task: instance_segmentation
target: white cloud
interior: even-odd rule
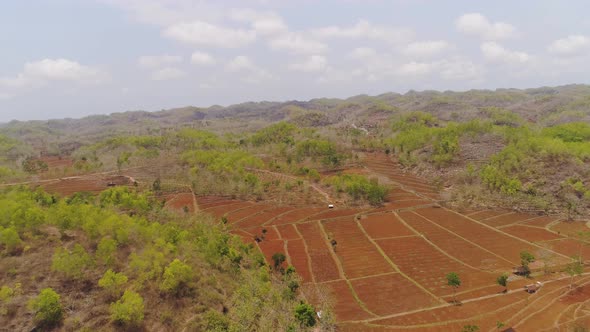
[[[437,64],[431,63],[424,63],[412,61],[408,63],[404,64],[398,69],[398,73],[404,76],[414,76],[425,75],[431,73],[435,68]]]
[[[44,59],[39,61],[26,63],[22,72],[15,77],[8,77],[0,78],[0,84],[7,87],[18,88],[33,86],[43,85],[50,81],[65,81],[80,82],[97,83],[103,80],[107,75],[98,69],[88,66],[81,65],[77,62],[61,58],[59,59]]]
[[[235,29],[223,27],[200,21],[195,21],[191,22],[187,22],[174,24],[170,26],[163,31],[163,35],[167,37],[183,43],[218,47],[225,48],[237,48],[251,43],[256,40],[256,32],[252,30]]]
[[[6,100],[10,99],[14,97],[14,95],[6,93],[0,93],[0,100]]]
[[[414,42],[407,45],[403,51],[403,53],[409,56],[423,58],[430,57],[441,54],[451,48],[450,44],[443,40],[437,40],[435,41],[430,41]]]
[[[272,50],[284,50],[295,53],[306,54],[317,54],[325,52],[328,48],[327,45],[316,40],[306,37],[303,33],[297,32],[288,32],[290,33],[283,34],[271,40],[269,44]]]
[[[206,66],[214,65],[217,61],[209,54],[204,52],[196,51],[192,53],[191,58],[191,63],[195,65]]]
[[[548,48],[549,52],[554,54],[561,55],[576,55],[590,50],[590,37],[582,35],[571,35],[565,38],[556,40],[550,44]]]
[[[530,57],[526,52],[512,51],[508,50],[502,46],[495,42],[486,42],[481,44],[480,48],[482,52],[485,59],[492,62],[515,63],[524,63],[530,61]]]
[[[185,77],[186,73],[183,71],[177,68],[171,67],[166,67],[156,71],[151,74],[151,79],[156,81],[173,80]]]
[[[289,69],[296,71],[311,72],[319,72],[325,70],[327,66],[327,62],[326,57],[319,55],[314,55],[307,58],[304,62],[291,64],[289,65]]]
[[[405,28],[399,28],[379,25],[375,25],[366,20],[359,20],[355,25],[348,27],[330,26],[312,30],[313,34],[321,38],[349,38],[378,40],[393,43],[407,42],[407,41],[412,39],[414,34],[412,30]]]
[[[145,68],[152,68],[150,69],[166,66],[177,64],[182,62],[183,58],[181,56],[167,55],[161,55],[157,56],[143,56],[139,57],[138,62],[138,66]]]
[[[469,13],[463,15],[456,20],[455,24],[457,29],[464,34],[477,36],[485,40],[497,40],[515,37],[516,33],[516,28],[510,24],[503,22],[490,22],[486,17],[479,13]]]
[[[229,72],[238,74],[239,73],[245,75],[241,77],[242,80],[249,83],[258,83],[264,80],[272,78],[272,75],[262,68],[256,65],[246,56],[241,55],[236,57],[226,64],[225,69]]]
[[[480,65],[474,63],[470,60],[461,58],[454,58],[452,59],[445,59],[438,63],[440,75],[443,79],[450,80],[456,80],[460,81],[463,80],[474,81],[478,82],[483,80],[483,76],[485,73],[485,69]]]
[[[364,59],[373,57],[377,55],[377,53],[375,49],[367,47],[357,47],[359,48],[355,48],[350,54],[350,57],[356,59]]]
[[[271,12],[262,12],[249,9],[235,9],[230,12],[230,17],[235,20],[241,22],[246,22],[251,24],[251,28],[261,35],[274,35],[287,32],[288,28],[284,21],[278,14]]]

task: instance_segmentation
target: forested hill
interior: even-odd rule
[[[516,89],[472,90],[464,92],[410,91],[404,94],[387,93],[376,96],[361,95],[343,99],[332,99],[324,98],[305,101],[269,102],[249,102],[226,107],[214,106],[203,108],[190,106],[154,112],[136,111],[91,116],[80,119],[65,119],[42,121],[15,121],[0,125],[0,133],[24,141],[33,146],[57,154],[66,153],[81,144],[85,144],[118,134],[153,134],[165,129],[176,129],[183,126],[200,127],[215,131],[231,131],[257,129],[278,121],[288,121],[300,126],[337,126],[348,125],[363,126],[370,129],[396,113],[419,111],[430,113],[442,120],[465,121],[480,117],[482,111],[494,107],[513,112],[529,122],[546,126],[575,121],[590,121],[590,85],[568,85],[557,87],[545,87],[522,90]],[[231,120],[248,120],[237,122]]]

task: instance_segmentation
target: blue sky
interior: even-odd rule
[[[587,1],[521,1],[343,0],[339,1],[283,0],[200,1],[192,0],[7,0],[0,3],[0,41],[3,47],[0,62],[0,121],[78,117],[140,109],[150,111],[187,105],[206,106],[215,104],[226,105],[244,101],[308,99],[319,97],[346,97],[363,93],[404,92],[413,89],[459,90],[515,87],[520,88],[588,82],[590,75],[590,24]]]

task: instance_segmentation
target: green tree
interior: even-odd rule
[[[295,317],[301,326],[306,327],[313,327],[316,323],[316,319],[315,317],[316,313],[311,305],[303,302],[302,302],[295,307]]]
[[[79,280],[83,278],[86,270],[93,265],[92,258],[80,244],[76,244],[71,252],[65,248],[57,248],[52,258],[52,270],[63,273],[67,277],[74,280]]]
[[[120,296],[123,290],[124,285],[127,283],[128,279],[126,275],[122,273],[117,273],[109,269],[104,273],[103,277],[99,280],[98,285],[105,290],[110,297],[115,298]]]
[[[497,321],[496,326],[497,330],[499,330],[505,326],[505,323],[500,321]]]
[[[165,292],[170,293],[175,295],[179,295],[186,289],[190,287],[190,282],[192,281],[193,275],[192,268],[188,265],[182,262],[178,259],[175,259],[165,268],[162,281],[160,285],[160,289]]]
[[[521,263],[521,264],[524,270],[524,274],[527,278],[530,274],[530,269],[529,265],[530,263],[535,261],[535,259],[534,255],[533,255],[527,251],[523,251],[520,253]]]
[[[144,318],[144,302],[142,297],[138,293],[128,290],[126,290],[120,300],[110,305],[111,318],[115,323],[126,326],[135,327],[140,326]]]
[[[273,265],[274,269],[277,271],[279,271],[280,270],[283,263],[286,259],[286,256],[282,253],[276,253],[272,255]]]
[[[104,265],[108,266],[112,266],[115,261],[115,255],[117,248],[117,242],[109,237],[103,237],[100,241],[97,247],[96,256]]]
[[[506,272],[498,277],[496,281],[498,285],[502,286],[505,288],[504,292],[507,292],[508,284],[508,280],[509,276]]]
[[[11,254],[17,253],[22,247],[22,241],[17,231],[14,226],[9,227],[4,229],[0,226],[0,246],[3,246],[6,253]]]
[[[454,272],[451,272],[446,275],[447,283],[447,285],[452,287],[453,291],[453,302],[457,303],[456,296],[456,289],[461,285],[461,281],[458,274]]]
[[[573,287],[573,283],[575,276],[580,275],[583,273],[583,264],[578,256],[574,256],[571,263],[567,265],[566,270],[565,270],[567,274],[571,276],[570,283],[570,291]]]
[[[42,325],[51,326],[58,324],[62,320],[63,314],[63,310],[60,301],[60,295],[50,288],[44,288],[37,297],[33,298],[29,303],[30,309],[34,311],[34,318],[36,322]]]

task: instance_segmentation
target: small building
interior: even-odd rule
[[[531,294],[536,292],[537,291],[542,287],[542,283],[541,282],[537,282],[532,284],[526,285],[524,287],[525,291],[526,291]]]

